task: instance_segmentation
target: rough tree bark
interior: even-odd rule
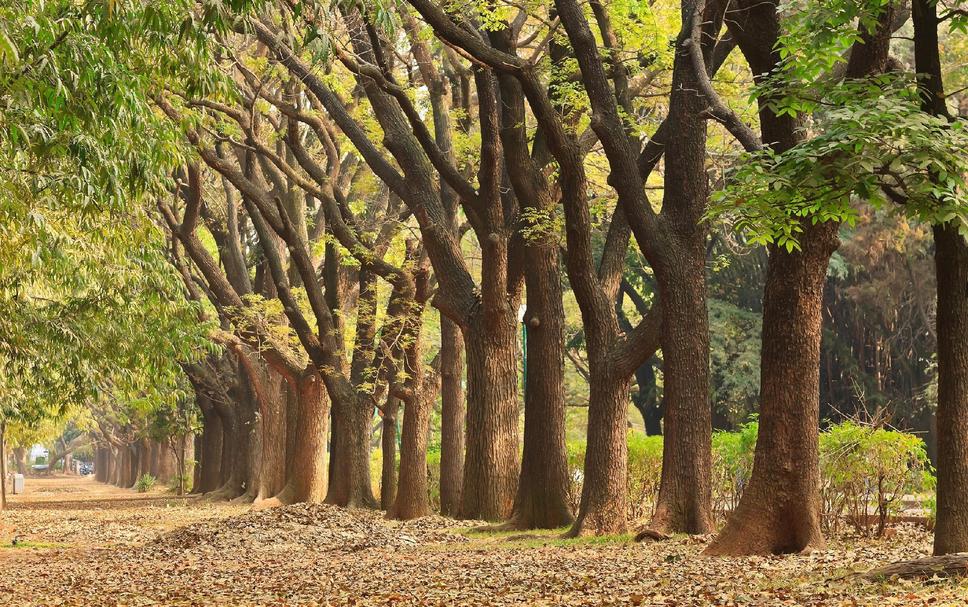
[[[819,368],[822,296],[829,257],[837,246],[837,223],[826,223],[807,227],[801,240],[803,251],[792,253],[773,248],[764,293],[761,365],[761,384],[759,430],[754,460],[754,473],[726,527],[707,550],[707,554],[788,553],[822,546],[818,439],[819,401]]]
[[[955,225],[943,225],[934,227],[935,257],[937,281],[938,389],[937,430],[938,451],[937,512],[934,541],[934,555],[968,552],[968,291],[968,245]]]
[[[683,29],[677,40],[667,126],[677,135],[666,144],[663,211],[672,236],[659,255],[651,255],[663,311],[662,329],[664,437],[661,482],[655,512],[650,527],[659,532],[710,533],[714,528],[711,497],[711,406],[709,398],[709,341],[705,278],[707,227],[701,218],[706,206],[709,189],[706,174],[706,121],[703,113],[710,104],[700,90],[699,79],[705,78],[713,46],[703,40],[715,40],[721,25],[719,3],[698,1],[682,2]],[[704,60],[700,71],[694,67],[692,46],[698,44]]]
[[[27,475],[27,450],[23,447],[17,447],[13,450],[16,469],[18,474]],[[101,482],[105,482],[106,476],[102,472],[97,480]],[[105,448],[99,448],[98,452],[101,456],[103,458],[105,454]]]
[[[317,373],[310,372],[299,378],[297,387],[300,406],[300,422],[296,431],[295,451],[298,455],[294,460],[285,487],[270,502],[285,504],[300,502],[321,502],[326,494],[327,471],[325,459],[329,400],[325,392],[321,379]]]
[[[200,472],[198,481],[191,492],[204,494],[215,490],[219,487],[221,474],[223,436],[221,418],[216,412],[207,395],[197,393],[197,400],[202,416],[202,433],[200,438],[201,448],[197,454]]]
[[[938,455],[937,510],[933,550],[935,555],[968,552],[968,292],[968,245],[954,224],[934,226],[935,258],[937,283],[938,403],[936,415]],[[915,39],[915,70],[920,76],[921,107],[923,111],[938,116],[949,116],[944,91],[939,46],[937,4],[929,0],[914,0],[912,5]]]
[[[252,23],[257,34],[319,100],[336,123],[347,134],[380,178],[410,207],[421,226],[424,242],[442,289],[434,304],[463,328],[465,347],[474,342],[476,361],[483,365],[476,374],[469,372],[474,365],[468,352],[468,431],[480,432],[489,439],[467,437],[464,489],[461,510],[464,516],[500,519],[510,514],[517,474],[517,426],[507,421],[515,416],[514,311],[512,303],[517,287],[507,283],[507,231],[500,192],[500,176],[488,175],[480,197],[448,164],[441,173],[459,182],[461,197],[468,196],[468,203],[481,205],[470,213],[486,215],[477,226],[485,260],[482,264],[486,276],[477,290],[453,232],[439,229],[447,215],[439,197],[430,160],[399,105],[400,98],[393,99],[369,73],[358,81],[366,91],[377,119],[388,136],[383,141],[399,162],[403,175],[390,165],[347,112],[337,97],[262,23]],[[354,50],[380,73],[374,50],[361,15],[349,10],[344,16],[350,28]],[[506,375],[500,377],[484,376],[484,367]],[[470,470],[474,480],[466,478]],[[499,436],[510,431],[510,437]]]
[[[527,259],[524,269],[527,298],[527,310],[524,319],[527,333],[526,358],[524,439],[520,478],[508,527],[521,529],[562,527],[574,521],[568,498],[569,484],[565,438],[564,369],[564,317],[559,257],[559,236],[548,223],[556,205],[554,197],[541,187],[542,180],[537,176],[545,167],[533,159],[529,144],[524,95],[519,81],[511,75],[498,73],[500,112],[500,134],[508,176],[522,207],[535,212],[537,217],[530,234],[523,236],[523,254]],[[491,44],[505,52],[516,52],[510,25],[489,33]]]
[[[465,437],[466,407],[463,388],[464,372],[464,351],[459,327],[444,315],[440,313],[441,339],[440,353],[441,359],[441,448],[440,473],[440,510],[443,515],[458,515],[461,499],[461,489],[463,481],[464,454],[466,447]]]
[[[397,492],[397,422],[400,409],[400,400],[391,394],[387,398],[382,411],[381,434],[382,463],[380,493],[380,507],[384,510],[389,510],[394,502]]]
[[[759,429],[752,476],[738,506],[725,527],[705,552],[712,555],[731,555],[803,552],[823,546],[819,484],[819,377],[823,292],[829,259],[839,244],[837,222],[813,224],[806,222],[800,240],[801,251],[788,252],[784,248],[771,246],[763,302]],[[776,2],[743,2],[727,21],[757,79],[775,70],[780,61],[777,45],[780,25]],[[889,3],[881,12],[875,32],[861,32],[861,41],[853,46],[845,75],[849,78],[859,78],[885,70],[895,7]],[[760,99],[762,140],[780,152],[791,148],[803,139],[795,119],[777,116],[769,107],[767,99]]]
[[[433,372],[425,376],[423,364],[422,337],[422,316],[429,294],[429,265],[415,239],[407,242],[406,266],[416,265],[409,279],[398,282],[388,305],[388,322],[384,327],[382,342],[392,344],[390,354],[393,364],[388,376],[389,392],[403,401],[404,413],[400,454],[399,481],[396,497],[387,512],[387,518],[407,520],[428,515],[430,511],[427,465],[427,448],[430,431],[430,417],[436,393],[437,377]]]

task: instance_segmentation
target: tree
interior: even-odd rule
[[[937,556],[968,551],[968,512],[964,506],[968,499],[968,412],[968,327],[966,320],[968,301],[964,287],[968,280],[968,244],[965,240],[964,224],[956,220],[948,220],[933,226],[937,286],[938,392],[937,422],[938,446],[937,522],[935,528],[934,554]],[[922,112],[950,121],[950,115],[945,99],[938,35],[939,18],[937,4],[929,0],[914,0],[912,6],[915,62]],[[941,182],[946,178],[938,171],[933,177]],[[962,14],[960,26],[963,32],[966,24]]]
[[[869,183],[878,173],[858,165],[865,181],[834,181],[829,187],[824,179],[814,192],[799,185],[816,183],[794,178],[798,199],[786,203],[767,195],[754,203],[777,221],[771,229],[770,261],[764,293],[764,304],[759,431],[752,477],[734,514],[706,553],[713,554],[737,554],[796,552],[824,545],[820,525],[819,478],[817,435],[821,307],[827,264],[836,247],[839,221],[854,216],[843,208],[850,203],[850,192],[872,192],[878,187]],[[810,83],[823,74],[830,62],[843,65],[847,96],[852,94],[854,83],[887,71],[890,35],[898,25],[895,16],[899,9],[894,3],[877,1],[864,6],[857,26],[850,11],[832,11],[820,6],[797,15],[787,38],[780,38],[780,20],[775,5],[759,4],[742,7],[733,22],[739,45],[757,78],[766,85],[759,99],[762,140],[771,144],[765,155],[786,154],[792,164],[803,163],[802,152],[828,145],[827,137],[845,142],[858,140],[848,124],[832,121],[826,133],[808,142],[797,122],[797,112],[781,110],[798,93],[782,88],[771,90],[771,75],[783,73]],[[831,27],[830,39],[821,39],[819,47],[807,45],[797,32],[809,32],[821,15]],[[796,41],[790,49],[807,48],[807,57],[784,63],[783,45]],[[848,170],[859,170],[849,162],[842,165]],[[839,56],[843,48],[850,49],[847,58]]]

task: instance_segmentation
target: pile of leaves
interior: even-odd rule
[[[225,519],[198,522],[162,535],[143,548],[153,557],[188,550],[221,552],[227,550],[241,549],[250,550],[258,549],[289,550],[295,547],[321,552],[353,552],[375,548],[396,549],[425,545],[467,542],[468,538],[456,532],[455,521],[438,517],[428,517],[414,521],[400,522],[386,520],[380,512],[361,509],[345,509],[323,504],[307,504],[303,503],[262,510],[256,510]]]

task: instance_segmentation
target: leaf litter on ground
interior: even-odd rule
[[[668,541],[636,545],[622,538],[605,542],[593,539],[559,540],[555,531],[514,534],[467,532],[482,523],[434,516],[402,523],[385,519],[381,512],[302,504],[255,511],[250,505],[170,498],[157,492],[142,499],[131,499],[136,494],[75,479],[63,482],[87,488],[90,492],[70,492],[72,502],[28,495],[0,515],[0,540],[6,544],[14,532],[35,548],[0,550],[5,575],[0,576],[0,606],[130,606],[151,605],[204,606],[364,606],[597,606],[601,605],[668,606],[958,606],[968,605],[968,581],[959,579],[865,581],[852,573],[930,553],[931,534],[915,526],[900,526],[889,540],[843,535],[831,539],[827,548],[805,555],[729,558],[702,557],[707,539],[677,536]]]

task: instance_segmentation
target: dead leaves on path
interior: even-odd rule
[[[425,545],[467,542],[467,538],[456,532],[456,521],[439,517],[429,517],[407,522],[392,522],[384,520],[381,512],[358,509],[349,510],[322,504],[297,504],[264,510],[255,510],[239,516],[192,524],[169,533],[148,544],[145,548],[145,554],[152,557],[178,554],[187,550],[221,551],[225,550],[300,549],[318,552],[354,552],[372,548],[390,550]]]
[[[73,547],[48,549],[0,549],[5,575],[0,576],[0,605],[130,606],[143,605],[234,605],[525,606],[802,606],[968,605],[968,582],[949,580],[874,582],[859,579],[852,573],[927,553],[931,536],[913,527],[903,527],[888,542],[853,537],[831,541],[829,549],[798,557],[702,558],[703,541],[679,537],[649,545],[587,538],[563,542],[554,534],[529,533],[525,540],[510,540],[508,534],[464,534],[474,523],[434,517],[403,523],[385,520],[381,513],[304,504],[254,512],[238,505],[200,503],[173,505],[131,502],[125,506],[14,510],[1,514],[2,521],[36,542],[64,542]]]

